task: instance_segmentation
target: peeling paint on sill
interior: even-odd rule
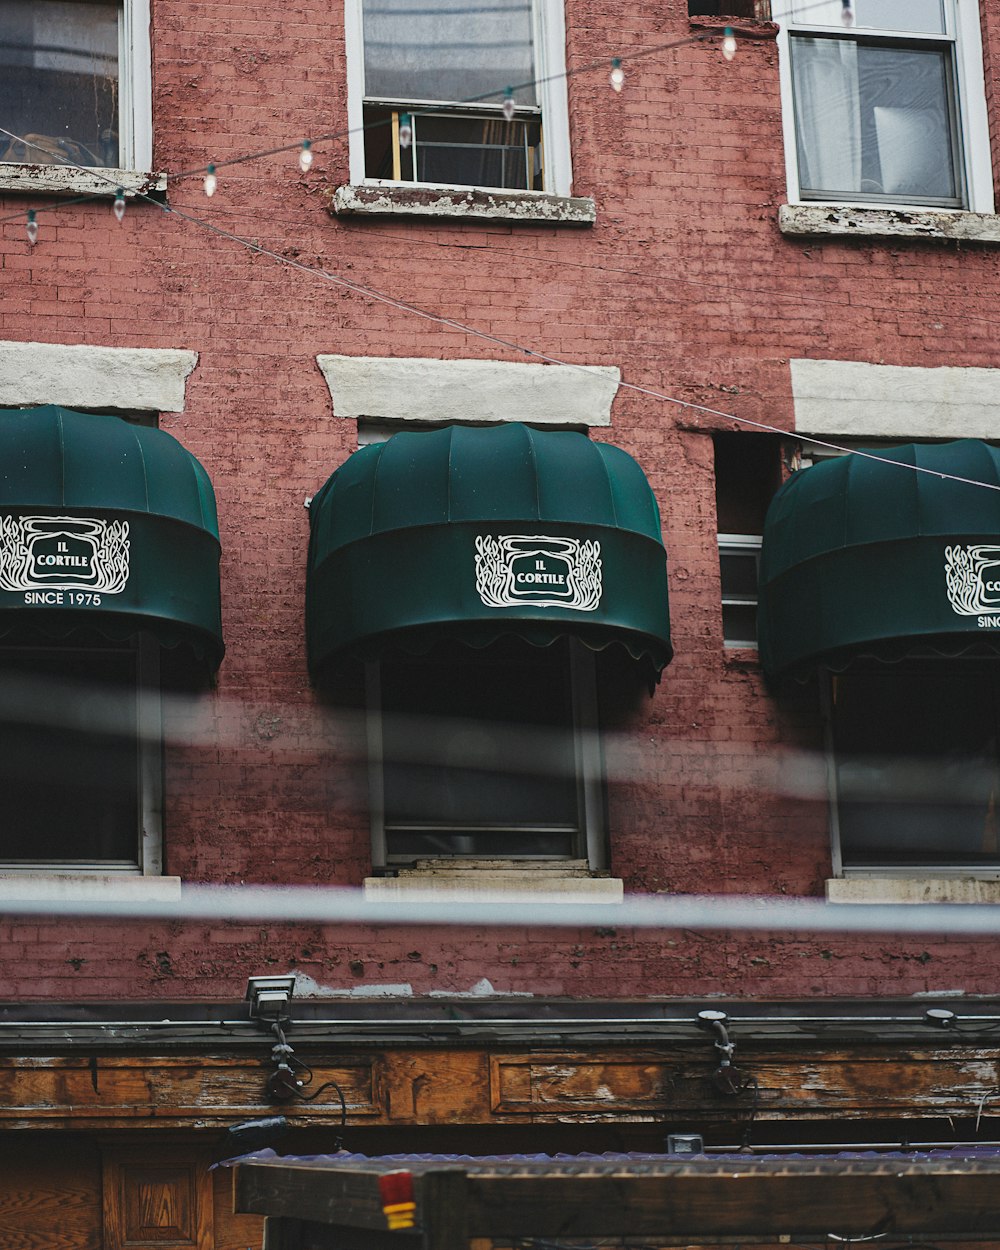
[[[80,169],[48,164],[24,164],[0,163],[0,192],[16,192],[76,195],[83,194],[112,198],[120,186],[128,198],[140,194],[161,194],[167,190],[167,175],[162,172],[145,172],[111,168]]]
[[[826,204],[793,205],[785,204],[779,207],[778,225],[783,235],[794,237],[830,235],[893,239],[922,239],[978,243],[995,245],[1000,244],[1000,215],[953,210],[868,208]]]
[[[531,223],[590,225],[596,220],[596,207],[593,198],[559,196],[541,192],[512,192],[400,186],[344,185],[327,192],[329,212],[333,215],[359,215],[422,216],[489,219]]]

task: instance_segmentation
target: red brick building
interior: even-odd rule
[[[7,818],[0,820],[0,1150],[15,1245],[251,1245],[259,1222],[232,1216],[220,1172],[227,1126],[284,1112],[297,1152],[327,1151],[342,1128],[338,1094],[276,1099],[267,1017],[244,1003],[247,977],[297,975],[287,1038],[314,1076],[337,1084],[346,1103],[347,1144],[368,1154],[660,1148],[666,1132],[700,1132],[711,1145],[989,1141],[997,1086],[995,938],[912,932],[915,904],[997,902],[995,0],[305,2],[284,9],[185,0],[7,0],[0,8],[0,641]],[[370,907],[512,890],[557,915],[562,901],[605,903],[606,921],[560,928],[163,918],[196,884],[363,887]],[[707,894],[901,904],[899,933],[648,929],[615,920],[621,895]],[[139,912],[126,918],[81,915],[95,899]]]

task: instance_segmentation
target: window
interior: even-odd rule
[[[346,0],[352,183],[377,182],[549,192],[568,196],[570,185],[563,15],[560,0],[440,0],[432,6],[420,0]],[[504,116],[505,90],[513,86],[514,113],[509,120]]]
[[[716,500],[722,607],[723,638],[727,647],[757,647],[758,574],[764,520],[770,500],[780,484],[780,440],[771,435],[735,433],[721,433],[714,436]]]
[[[38,642],[0,647],[0,775],[4,809],[0,833],[0,865],[19,868],[62,867],[160,873],[160,812],[162,801],[158,644],[143,637],[130,643],[81,646]]]
[[[152,162],[150,96],[149,0],[3,0],[3,20],[0,26],[0,125],[18,138],[0,135],[0,162],[47,166],[70,165],[101,169],[150,170]]]
[[[423,858],[462,857],[481,859],[589,859],[591,868],[604,867],[603,808],[593,655],[580,644],[566,639],[542,648],[513,638],[483,648],[443,647],[424,657],[388,659],[369,665],[369,724],[375,868],[406,864]]]
[[[787,159],[792,197],[800,200],[915,205],[992,211],[993,203],[977,0],[856,0],[854,25],[844,28],[840,0],[775,0],[775,19],[779,22]]]
[[[1000,873],[1000,697],[1000,671],[995,662],[926,658],[889,666],[871,661],[829,678],[829,720],[834,757],[835,813],[835,871],[912,872],[921,869]]]

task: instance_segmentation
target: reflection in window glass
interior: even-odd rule
[[[910,202],[960,204],[960,181],[955,148],[952,108],[951,55],[949,49],[870,45],[849,40],[794,37],[791,45],[801,194],[806,198],[904,199]]]
[[[364,0],[365,94],[369,97],[414,102],[502,102],[505,87],[516,86],[518,104],[536,105],[531,0],[436,0],[432,5],[423,0]]]
[[[889,669],[870,667],[852,670],[833,679],[833,723],[841,849],[844,867],[915,865],[967,866],[988,864],[1000,866],[1000,769],[998,765],[997,675],[992,667],[957,662],[928,662]]]
[[[118,4],[60,0],[5,0],[0,28],[0,125],[27,142],[19,142],[0,135],[0,160],[36,164],[71,163],[84,166],[113,167],[119,164]]]
[[[566,644],[542,648],[511,644],[481,650],[457,648],[446,656],[382,662],[382,728],[385,827],[389,860],[446,855],[566,857],[578,853],[580,819],[570,670]]]

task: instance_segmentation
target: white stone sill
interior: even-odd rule
[[[1000,245],[1000,215],[942,209],[853,207],[835,204],[810,203],[796,205],[784,204],[779,207],[778,223],[782,234],[790,237],[835,236],[895,239],[925,239]]]
[[[380,902],[396,900],[408,902],[433,901],[444,898],[456,902],[524,902],[536,905],[540,903],[620,903],[624,900],[622,879],[592,875],[576,861],[541,861],[524,864],[508,861],[479,861],[427,860],[410,869],[402,869],[397,877],[371,877],[364,880],[365,898]]]
[[[329,212],[337,216],[410,216],[499,220],[537,224],[592,225],[596,219],[596,205],[592,198],[554,195],[546,192],[524,191],[520,192],[391,184],[345,184],[328,193]]]
[[[826,898],[831,903],[887,904],[920,904],[924,903],[973,904],[1000,903],[1000,880],[983,877],[868,877],[851,876],[826,881]]]
[[[120,186],[128,197],[133,197],[138,193],[147,194],[166,191],[167,175],[162,172],[147,172],[110,168],[102,168],[91,170],[48,164],[17,164],[0,162],[0,191],[68,195],[89,195],[112,198]]]
[[[126,872],[92,872],[12,870],[0,870],[0,907],[4,901],[35,901],[46,902],[99,900],[103,898],[141,902],[175,901],[181,899],[181,878],[166,876],[155,877]]]

